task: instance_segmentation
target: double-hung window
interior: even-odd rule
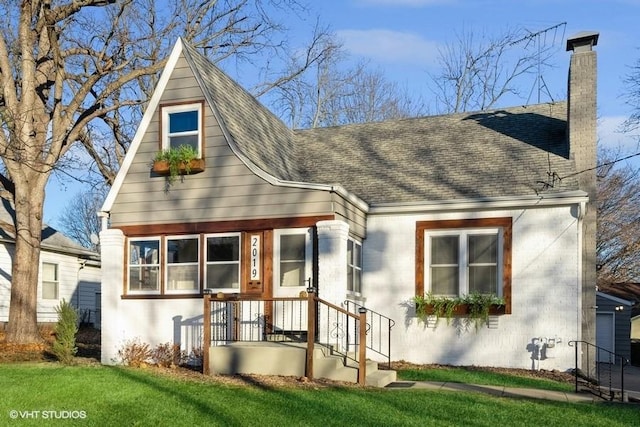
[[[347,242],[347,290],[356,293],[361,293],[362,275],[362,247],[360,243],[350,239]]]
[[[425,266],[428,270],[426,277],[429,291],[434,295],[451,296],[458,296],[475,293],[501,295],[502,291],[500,276],[501,270],[501,249],[502,234],[500,229],[490,228],[486,229],[450,230],[425,232]]]
[[[182,236],[178,237],[167,237],[166,242],[166,270],[165,289],[167,293],[194,293],[199,291],[199,240],[198,236]]]
[[[202,157],[202,103],[195,103],[191,104],[186,104],[167,106],[162,106],[162,130],[163,134],[162,149],[177,148],[182,145],[187,145],[192,147],[198,152],[198,156]]]
[[[42,262],[42,299],[58,300],[59,290],[58,265],[54,263]]]
[[[240,288],[240,276],[241,262],[240,258],[241,250],[241,233],[226,233],[206,236],[206,287],[215,291],[232,292],[239,292]]]
[[[512,221],[510,217],[460,220],[419,221],[416,226],[416,295],[430,293],[436,296],[455,297],[477,293],[487,295],[494,295],[504,298],[507,306],[507,313],[510,313],[511,287],[511,235]]]
[[[128,255],[128,279],[129,292],[134,293],[160,293],[160,238],[132,238],[129,240]]]

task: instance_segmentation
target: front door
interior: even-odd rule
[[[312,228],[297,228],[291,229],[274,230],[274,276],[273,285],[274,297],[298,297],[302,291],[306,291],[311,284],[312,270]]]
[[[312,241],[312,228],[296,228],[294,229],[283,229],[274,231],[273,263],[273,296],[277,298],[298,298],[311,285],[313,248]],[[307,320],[307,300],[277,300],[273,305],[272,319],[275,330],[296,340],[306,340]]]

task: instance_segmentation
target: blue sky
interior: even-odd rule
[[[321,20],[337,33],[345,48],[354,59],[367,59],[372,66],[383,70],[387,78],[421,95],[427,103],[430,95],[426,85],[429,72],[437,72],[437,56],[439,48],[456,40],[456,35],[466,30],[479,34],[495,35],[503,33],[509,28],[522,28],[532,33],[566,22],[558,31],[547,33],[547,43],[555,42],[557,52],[552,59],[555,67],[544,74],[544,79],[554,99],[564,99],[566,95],[566,83],[569,53],[565,51],[566,38],[582,31],[596,31],[601,34],[596,49],[598,56],[598,107],[600,144],[614,147],[622,146],[624,152],[629,154],[640,151],[633,139],[616,132],[617,127],[630,113],[621,96],[624,90],[623,79],[629,72],[629,68],[640,58],[640,0],[388,0],[319,0],[312,3]],[[65,188],[54,180],[48,188],[44,220],[55,226],[56,220],[68,202],[80,189],[69,182]],[[514,100],[513,105],[523,104],[527,100]],[[527,83],[534,87],[535,79]],[[529,103],[536,103],[535,95]],[[640,166],[640,160],[633,163]]]

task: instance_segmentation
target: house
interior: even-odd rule
[[[610,349],[628,359],[635,365],[640,366],[640,283],[625,282],[625,283],[602,284],[598,286],[597,319],[598,346]]]
[[[631,325],[631,310],[633,303],[629,301],[610,294],[597,291],[596,296],[597,307],[596,314],[596,345],[602,349],[598,353],[598,360],[607,362],[620,363],[620,356],[625,360],[630,360],[631,356],[631,343],[630,339]]]
[[[380,338],[390,347],[390,359],[414,362],[568,370],[576,365],[571,340],[595,341],[595,263],[596,55],[597,33],[581,33],[566,42],[571,55],[568,100],[487,111],[293,131],[196,50],[178,39],[102,210],[103,322],[102,363],[113,363],[122,344],[135,339],[153,345],[169,342],[189,351],[202,345],[204,290],[215,294],[263,297],[297,297],[311,286],[321,298],[339,307],[352,302],[394,320],[396,325]],[[502,311],[476,330],[461,317],[437,324],[417,318],[413,297],[427,293],[454,297],[474,293],[495,294],[505,300]],[[202,172],[185,175],[168,189],[166,178],[152,170],[151,163],[156,151],[182,143],[193,144],[206,164]]]
[[[43,224],[37,297],[37,321],[44,324],[57,322],[58,318],[56,308],[64,298],[78,310],[81,321],[100,328],[100,309],[101,275],[99,254],[81,246],[51,226]],[[12,262],[15,246],[14,209],[8,200],[0,197],[0,324],[4,325],[8,322],[11,293],[11,282]]]

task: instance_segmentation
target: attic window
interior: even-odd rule
[[[195,103],[165,106],[161,107],[162,133],[162,149],[177,148],[182,145],[188,145],[193,147],[198,151],[199,157],[202,157],[202,102]]]

